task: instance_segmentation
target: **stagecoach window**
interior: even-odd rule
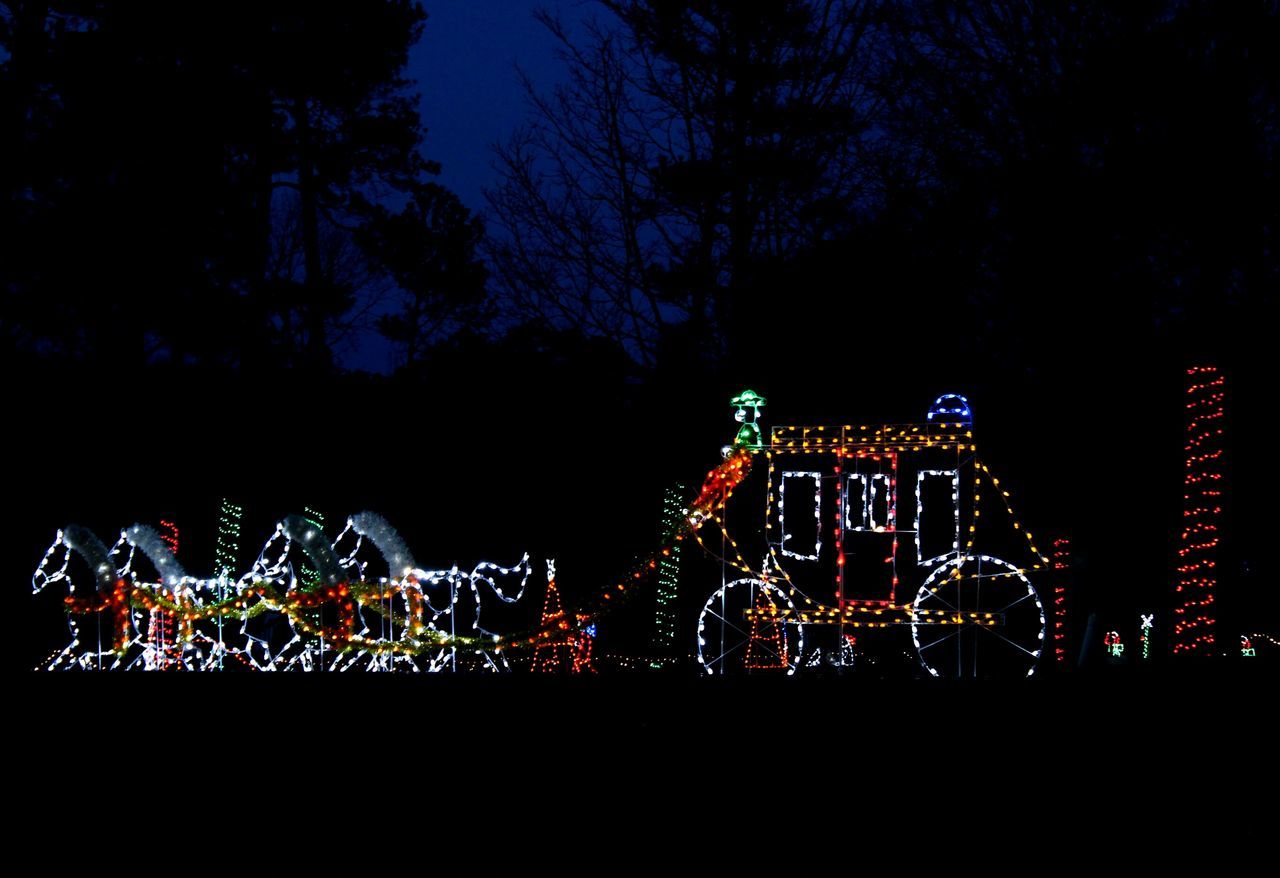
[[[855,473],[848,476],[845,501],[845,530],[864,530],[868,516],[869,496],[869,473]]]
[[[869,495],[869,501],[866,507],[868,516],[867,529],[872,531],[886,528],[892,528],[893,524],[892,478],[887,474],[880,473],[871,475]]]
[[[871,531],[894,528],[894,506],[892,477],[886,473],[855,473],[848,476],[845,499],[845,529],[855,531]]]
[[[915,545],[918,565],[930,566],[958,553],[960,546],[960,470],[922,470],[916,473],[916,486]],[[928,517],[924,515],[928,497]]]
[[[808,471],[784,471],[782,475],[779,490],[779,527],[782,534],[781,549],[784,555],[801,560],[818,561],[821,545],[821,473]]]

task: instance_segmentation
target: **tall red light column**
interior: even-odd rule
[[[1185,450],[1183,517],[1177,561],[1172,643],[1174,655],[1208,655],[1213,647],[1216,618],[1215,601],[1224,480],[1223,426],[1224,418],[1225,378],[1216,366],[1200,366],[1189,369],[1186,403],[1187,435]]]

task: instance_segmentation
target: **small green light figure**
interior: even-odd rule
[[[742,424],[733,443],[734,447],[760,448],[763,444],[761,440],[761,430],[757,422],[760,408],[766,404],[766,399],[756,394],[753,390],[747,389],[731,400],[731,404],[737,407],[735,414],[735,420]]]

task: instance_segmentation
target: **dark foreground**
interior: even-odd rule
[[[515,676],[330,676],[26,675],[20,679],[21,723],[26,754],[18,773],[30,773],[43,797],[91,800],[108,788],[134,802],[155,791],[184,789],[210,807],[236,812],[250,802],[288,810],[314,800],[366,809],[424,809],[468,834],[547,824],[567,840],[613,825],[665,826],[664,832],[710,834],[740,850],[889,837],[904,845],[946,837],[1049,851],[1086,838],[1133,844],[1261,844],[1276,824],[1276,678],[1261,666],[1255,674],[1049,678],[1017,685],[931,685],[923,681],[876,684],[849,678],[709,680],[670,674],[576,678]]]

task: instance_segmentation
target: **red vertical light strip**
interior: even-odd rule
[[[1172,643],[1174,655],[1208,654],[1214,643],[1216,570],[1222,512],[1223,482],[1223,433],[1225,378],[1216,366],[1201,366],[1188,369],[1187,406],[1187,439],[1185,450],[1183,524],[1180,536]]]
[[[172,553],[176,556],[178,552],[179,542],[179,530],[176,525],[171,521],[163,519],[159,521],[161,532],[161,539],[170,549]]]
[[[1070,567],[1070,540],[1066,538],[1054,539],[1051,561],[1052,570],[1056,571],[1053,582],[1053,637],[1054,661],[1058,664],[1065,664],[1067,660],[1067,587],[1066,572]]]
[[[834,471],[837,490],[834,537],[837,563],[836,589],[837,595],[837,605],[842,611],[844,606],[844,572],[845,566],[844,543],[844,530],[848,515],[848,491],[843,470],[842,462],[845,455],[842,449],[837,455]],[[843,631],[843,623],[840,630]]]
[[[894,605],[896,601],[896,592],[899,581],[897,569],[897,557],[899,545],[896,523],[897,487],[898,479],[898,454],[890,454],[890,460],[891,464],[889,508],[889,530],[893,533],[890,558],[892,566],[892,575],[890,589],[889,605]]]
[[[172,666],[175,660],[176,644],[175,618],[173,613],[165,611],[158,606],[151,609],[151,616],[148,631],[148,638],[156,650],[155,667],[159,669],[166,669]],[[174,522],[163,519],[159,522],[161,539],[176,558],[179,546],[179,530]],[[173,597],[176,599],[176,589]]]

